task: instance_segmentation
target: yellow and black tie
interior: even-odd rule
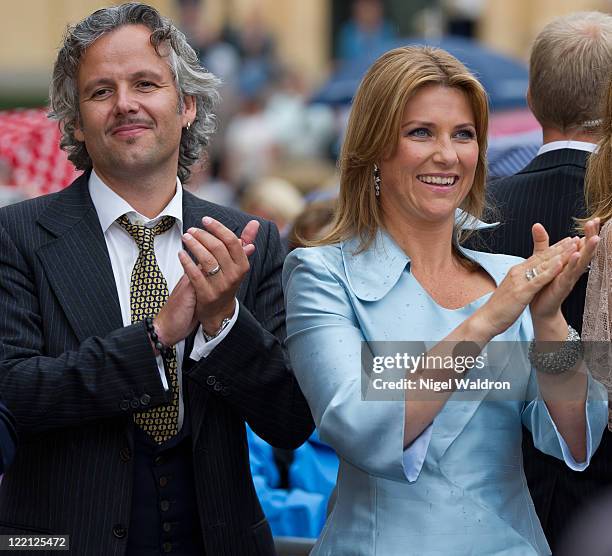
[[[140,322],[148,317],[155,317],[167,300],[168,296],[168,289],[166,281],[159,267],[155,256],[154,245],[155,237],[171,229],[175,221],[174,217],[164,216],[159,223],[151,228],[130,223],[125,215],[117,219],[117,223],[129,233],[137,245],[139,253],[131,275],[130,288],[130,299],[131,319],[132,323]],[[172,394],[171,402],[166,405],[134,413],[134,422],[153,439],[156,443],[161,444],[176,435],[178,431],[178,386],[176,353],[173,348],[170,356],[166,358],[165,364],[170,380],[170,386]]]

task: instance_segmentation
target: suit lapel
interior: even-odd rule
[[[209,216],[217,220],[237,234],[240,230],[239,224],[228,209],[201,199],[195,196],[184,189],[183,192],[183,227],[184,231],[191,227],[195,227],[202,228],[202,217]]]
[[[75,181],[70,187],[58,194],[56,199],[41,215],[37,222],[55,237],[38,250],[37,254],[43,266],[50,285],[80,342],[91,336],[103,336],[123,325],[118,297],[111,264],[102,230],[88,190],[88,172]]]

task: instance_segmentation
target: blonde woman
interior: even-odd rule
[[[593,261],[588,282],[583,324],[583,340],[610,341],[612,333],[612,162],[612,78],[609,84],[604,119],[602,123],[602,136],[595,154],[591,157],[587,168],[586,183],[586,198],[588,213],[593,215],[589,218],[599,218],[601,223],[601,241]]]
[[[525,484],[521,453],[521,422],[530,429],[537,447],[577,470],[586,468],[608,419],[604,388],[584,372],[573,336],[559,308],[590,260],[598,242],[596,222],[586,223],[586,241],[568,238],[551,247],[542,225],[533,227],[534,255],[528,259],[481,253],[461,247],[454,215],[458,207],[479,218],[484,204],[487,103],[483,87],[458,60],[440,49],[407,47],[385,53],[369,70],[356,93],[341,156],[341,183],[336,218],[329,233],[314,247],[294,250],[285,261],[284,278],[287,312],[287,345],[295,372],[323,439],[335,449],[340,459],[336,502],[312,554],[329,556],[488,555],[520,556],[551,554]],[[476,356],[495,339],[518,347],[535,339],[530,355],[520,349],[467,375],[471,385],[477,375],[511,382],[514,396],[493,402],[492,391],[406,389],[387,402],[362,400],[362,387],[370,394],[373,384],[367,356],[380,357],[378,340],[428,342],[428,355],[456,361],[466,352]],[[452,382],[460,368],[426,370],[418,365],[416,377],[430,377],[436,383]],[[557,352],[544,349],[544,341],[557,341]]]

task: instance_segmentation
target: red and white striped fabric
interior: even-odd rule
[[[60,133],[57,122],[47,118],[47,110],[43,108],[36,109],[20,109],[0,111],[0,158],[9,168],[9,185],[16,187],[28,197],[32,197],[57,191],[67,186],[80,174],[68,160],[66,153],[59,148]]]

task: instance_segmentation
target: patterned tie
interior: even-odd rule
[[[130,306],[132,323],[140,322],[148,317],[155,317],[168,298],[168,289],[166,281],[158,265],[154,250],[154,237],[167,231],[174,225],[175,219],[169,216],[164,216],[157,225],[151,228],[140,225],[131,224],[124,215],[117,219],[117,223],[127,231],[134,240],[139,250],[139,253],[132,272],[130,286]],[[165,362],[167,371],[170,377],[172,396],[170,404],[134,413],[134,421],[143,430],[158,444],[162,443],[176,435],[178,431],[178,389],[176,353],[174,349]]]

